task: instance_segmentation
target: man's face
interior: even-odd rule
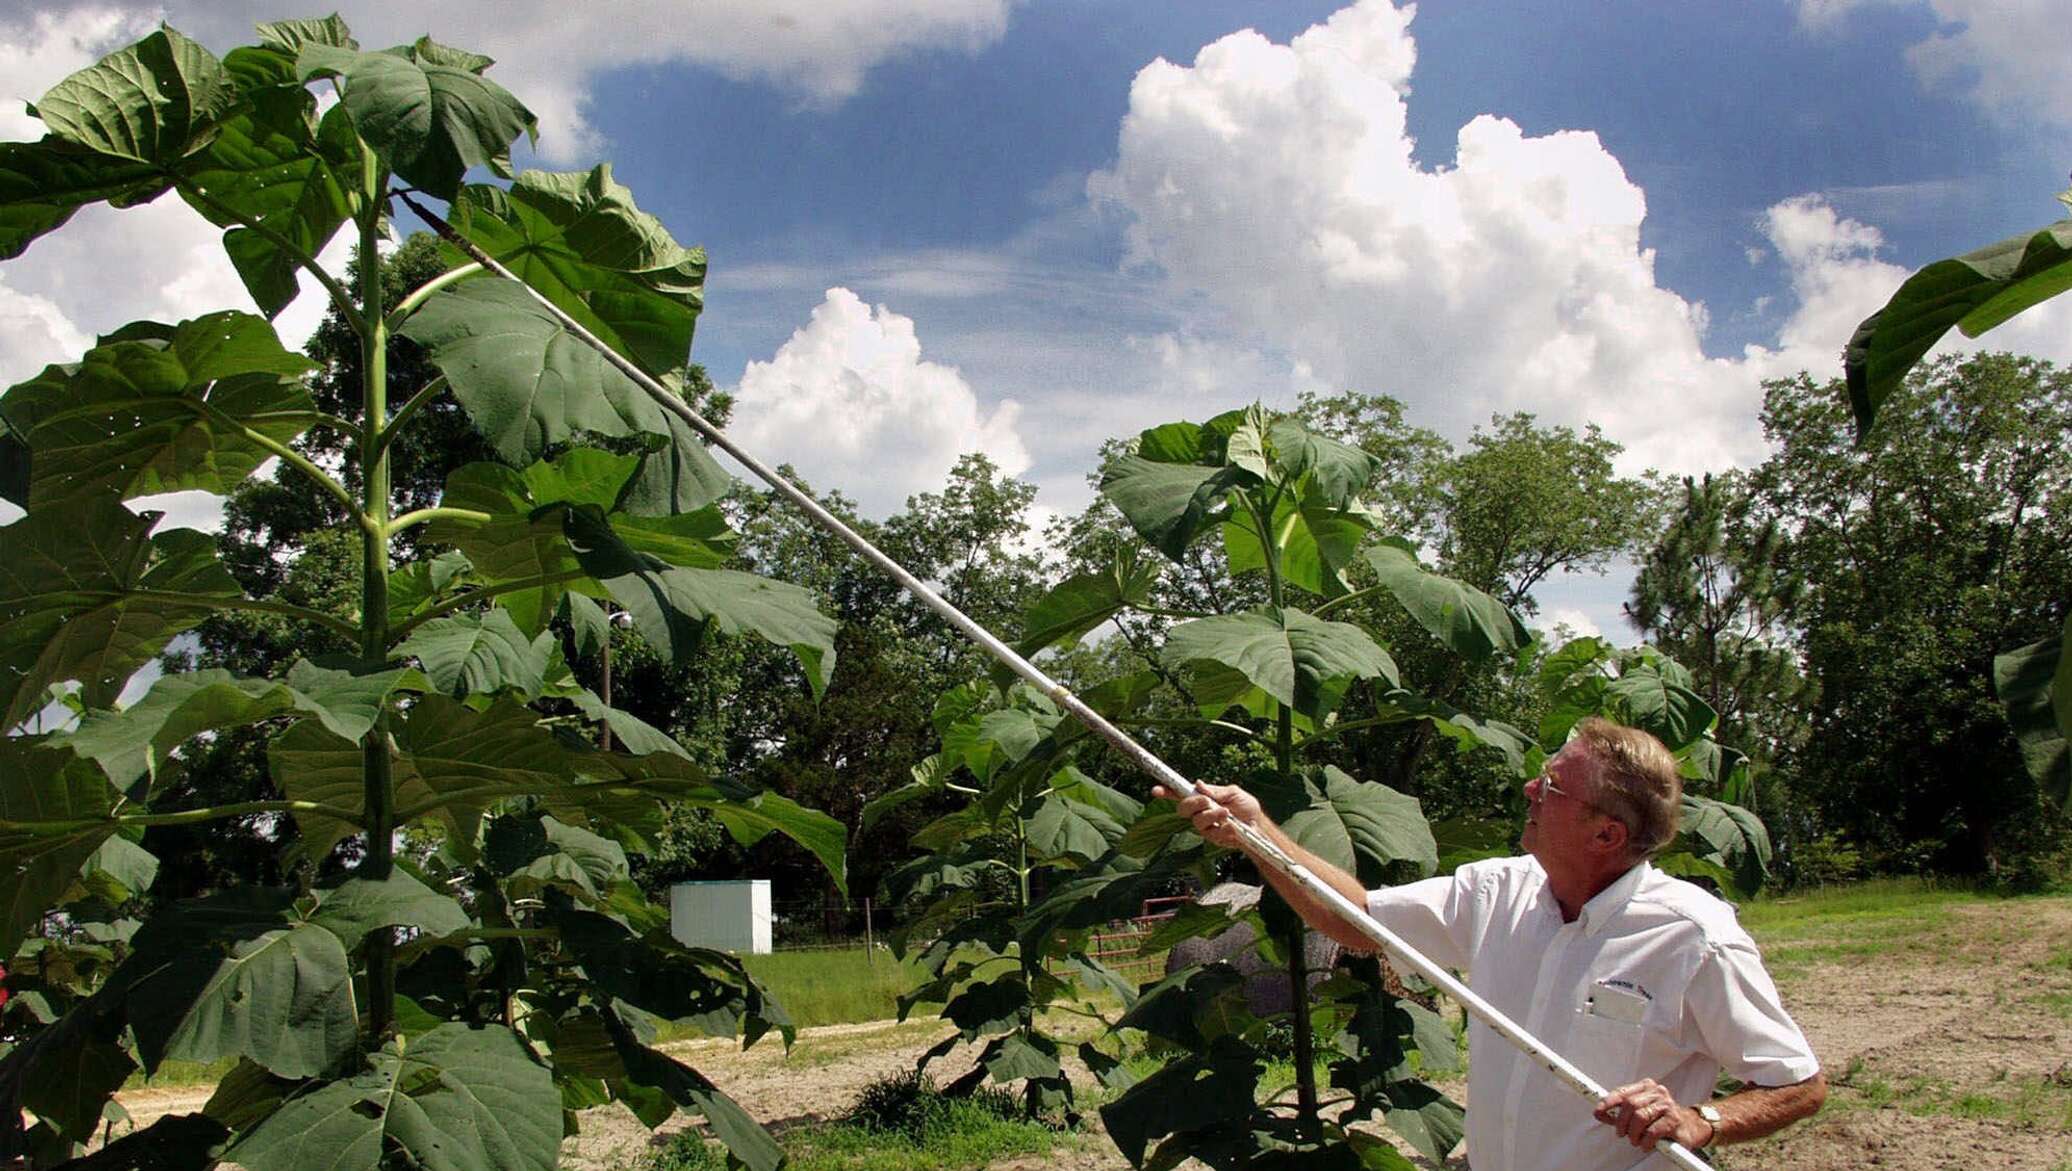
[[[1580,860],[1608,816],[1592,805],[1596,792],[1595,768],[1586,748],[1579,743],[1570,743],[1548,761],[1541,776],[1526,783],[1524,791],[1528,802],[1528,817],[1519,845],[1549,869]]]

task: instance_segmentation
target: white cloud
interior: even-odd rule
[[[1569,607],[1545,611],[1534,628],[1548,635],[1560,634],[1564,637],[1549,639],[1556,643],[1565,642],[1572,638],[1603,637],[1603,631],[1588,613],[1578,608]]]
[[[1496,411],[1529,410],[1555,422],[1596,421],[1627,447],[1626,469],[1705,470],[1760,459],[1760,380],[1810,369],[1818,378],[1839,375],[1839,351],[1857,322],[1889,296],[1906,272],[1874,258],[1880,236],[1810,196],[1782,202],[1758,224],[1786,268],[1798,305],[1772,346],[1750,347],[1738,358],[1708,358],[1702,344],[1708,309],[1656,283],[1653,253],[1639,244],[1647,200],[1594,133],[1574,130],[1533,137],[1505,118],[1483,113],[1459,130],[1451,165],[1420,167],[1406,129],[1414,9],[1365,0],[1280,46],[1248,31],[1208,44],[1188,67],[1157,60],[1135,78],[1114,168],[1089,179],[1090,197],[1127,217],[1131,264],[1161,271],[1177,292],[1206,301],[1246,337],[1290,355],[1326,385],[1396,394],[1412,404],[1418,417],[1458,436]]]
[[[76,358],[91,342],[52,301],[45,297],[18,292],[7,285],[5,271],[0,271],[0,387],[9,386],[36,373],[49,364]]]
[[[2072,127],[2072,73],[2064,68],[2068,10],[2063,0],[1799,0],[1798,14],[1801,27],[1827,33],[1838,29],[1852,12],[1871,5],[1929,9],[1943,26],[1907,50],[1907,61],[1925,86],[1954,88],[1995,116],[2017,124],[2041,120]]]
[[[64,77],[90,64],[110,48],[146,35],[155,25],[156,16],[141,8],[95,5],[64,12],[41,11],[17,21],[0,16],[0,140],[28,140],[42,137],[43,123],[27,114],[25,105]]]
[[[923,359],[913,320],[881,306],[873,310],[847,289],[836,287],[768,362],[749,362],[738,386],[732,435],[748,451],[767,464],[791,463],[818,489],[841,489],[868,515],[885,516],[897,511],[910,494],[940,489],[958,456],[974,451],[986,454],[1007,474],[1018,475],[1031,464],[1027,449],[1017,431],[1020,404],[1005,399],[988,411],[957,369]]]
[[[593,76],[613,68],[684,63],[709,68],[731,77],[775,85],[809,106],[837,105],[860,90],[872,68],[891,60],[927,51],[974,52],[996,42],[1006,31],[1013,0],[703,0],[689,4],[664,0],[618,0],[603,4],[570,4],[555,0],[449,0],[433,9],[385,0],[343,0],[335,5],[364,47],[375,48],[426,36],[498,58],[491,76],[518,95],[541,118],[541,154],[559,164],[591,159],[605,148],[602,133],[588,120],[588,84]],[[156,14],[218,51],[250,41],[252,24],[281,17],[275,0],[167,0],[162,4],[98,5],[73,12]]]

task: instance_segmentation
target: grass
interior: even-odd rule
[[[983,1089],[968,1098],[944,1098],[929,1079],[914,1072],[889,1076],[867,1086],[843,1121],[797,1126],[782,1133],[789,1171],[963,1171],[1017,1155],[1038,1155],[1086,1141],[1080,1134],[1041,1122],[1020,1119],[1014,1097],[996,1089]],[[722,1171],[726,1159],[718,1146],[695,1131],[684,1131],[646,1163],[642,1171]]]
[[[235,1057],[226,1057],[213,1062],[205,1063],[177,1060],[168,1060],[161,1063],[154,1075],[147,1079],[141,1070],[134,1070],[124,1082],[123,1089],[184,1087],[191,1086],[213,1086],[231,1071],[239,1060]]]
[[[897,1014],[897,997],[921,982],[924,975],[916,965],[895,959],[889,950],[858,947],[743,956],[744,964],[801,1027],[889,1019]]]
[[[1767,966],[1779,977],[1794,975],[1813,964],[1860,962],[1882,956],[1910,956],[1936,954],[1947,950],[1954,906],[1995,901],[1998,897],[1963,887],[1916,879],[1879,880],[1754,901],[1739,908],[1739,920],[1761,945]]]
[[[2072,1086],[2048,1076],[2013,1076],[2003,1073],[1982,1084],[1960,1085],[1947,1078],[1916,1076],[1893,1078],[1881,1075],[1859,1058],[1833,1080],[1836,1087],[1844,1092],[1831,1099],[1829,1109],[1895,1109],[1919,1117],[1942,1117],[2003,1122],[2023,1128],[2072,1133]]]

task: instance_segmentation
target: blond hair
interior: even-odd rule
[[[1676,760],[1660,740],[1645,731],[1593,716],[1578,723],[1572,737],[1585,745],[1596,768],[1595,805],[1627,827],[1630,855],[1637,861],[1651,857],[1669,844],[1677,834],[1683,784]]]

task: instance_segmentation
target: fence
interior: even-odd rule
[[[1190,896],[1173,896],[1143,900],[1138,916],[1108,924],[1089,938],[1088,955],[1096,961],[1119,972],[1138,977],[1154,974],[1163,967],[1164,955],[1155,953],[1144,954],[1142,944],[1162,924],[1173,917],[1179,905],[1191,902]]]

